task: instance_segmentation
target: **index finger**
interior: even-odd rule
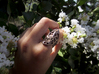
[[[58,29],[59,28],[59,24],[56,22],[52,20],[45,17],[43,17],[36,25],[32,31],[31,30],[31,35],[36,37],[36,39],[40,39],[47,31],[49,28],[54,29]]]

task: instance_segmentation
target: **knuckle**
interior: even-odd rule
[[[24,41],[26,42],[22,42],[22,49],[24,49],[24,50],[28,48],[28,42]]]
[[[50,20],[48,19],[50,18],[44,17],[40,20]]]
[[[17,43],[19,50],[22,50],[22,52],[26,52],[28,48],[28,46],[27,42],[24,42],[21,38],[20,41],[19,39]]]
[[[21,39],[30,28],[27,28],[20,36]]]
[[[38,61],[40,61],[44,59],[45,58],[41,56],[43,55],[39,54],[35,56],[35,59]]]
[[[42,47],[43,48],[39,48],[35,47],[37,48],[33,50],[37,50],[36,49],[39,51],[35,54],[35,58],[37,61],[41,61],[45,59],[46,58],[44,58],[46,53],[47,47],[46,49]],[[43,49],[43,50],[42,51],[42,49]]]
[[[28,40],[26,39],[21,38],[18,42],[18,47],[22,49],[20,50],[24,50],[28,49],[29,45]]]
[[[40,20],[43,21],[44,25],[45,25],[50,22],[50,19],[46,17],[44,17]]]
[[[34,56],[34,58],[36,61],[40,61],[44,59],[44,56],[40,53],[37,54],[37,52]]]

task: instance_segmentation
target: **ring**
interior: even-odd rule
[[[50,32],[48,34],[44,39],[42,42],[43,44],[47,46],[51,46],[54,47],[57,43],[59,39],[59,29],[55,29]]]

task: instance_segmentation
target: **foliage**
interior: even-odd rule
[[[12,32],[13,35],[18,36],[27,28],[31,26],[35,23],[36,23],[43,17],[47,17],[56,21],[57,21],[59,13],[62,11],[60,10],[64,11],[69,17],[71,21],[72,18],[79,19],[77,18],[79,14],[84,12],[85,13],[89,14],[91,16],[89,22],[87,23],[91,26],[94,26],[91,24],[93,21],[97,21],[99,18],[99,3],[98,5],[95,3],[99,1],[97,0],[77,0],[77,2],[76,2],[73,0],[66,0],[68,1],[62,0],[0,0],[0,27],[5,26],[8,31]],[[55,59],[49,69],[46,73],[47,74],[98,74],[99,72],[99,65],[98,67],[99,62],[95,56],[94,58],[94,54],[91,50],[91,52],[87,52],[87,54],[83,53],[84,51],[84,49],[80,44],[76,49],[72,48],[69,46],[65,49],[61,48],[58,53]],[[83,12],[79,12],[78,10],[78,6],[82,6],[80,7],[84,10]],[[4,74],[2,71],[2,69],[0,69],[0,73],[1,72]],[[64,26],[66,25],[61,25]]]

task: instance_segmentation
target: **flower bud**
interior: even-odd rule
[[[82,34],[81,37],[86,37],[86,34]]]
[[[74,32],[74,29],[69,30],[72,32]]]
[[[62,24],[60,24],[59,26],[61,29],[62,25]]]
[[[77,36],[74,37],[77,38]]]
[[[71,28],[74,29],[76,28],[76,25],[75,25]]]

